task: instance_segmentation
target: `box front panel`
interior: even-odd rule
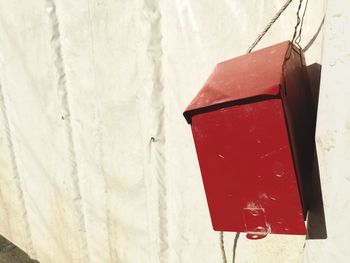
[[[304,219],[289,141],[281,99],[273,99],[235,106],[193,116],[192,121],[192,129],[213,226],[215,230],[241,232],[264,232],[286,234],[305,234],[305,228]]]

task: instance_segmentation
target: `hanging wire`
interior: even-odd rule
[[[308,0],[306,2],[302,18],[300,18],[300,11],[302,7],[303,0],[299,0],[299,2],[298,9],[296,14],[297,18],[297,21],[294,30],[293,36],[291,42],[291,43],[295,43],[301,49],[300,45],[302,29],[303,24],[308,4]],[[275,23],[282,13],[283,13],[293,0],[287,0],[283,6],[281,8],[274,16],[266,26],[262,32],[260,33],[256,39],[247,50],[247,53],[250,53],[256,46],[264,36],[269,30],[274,23]]]
[[[299,47],[300,49],[301,47],[300,48],[300,43],[302,36],[302,32],[304,21],[304,19],[306,12],[309,0],[306,0],[306,1],[303,14],[302,16],[300,25],[299,30],[298,36],[297,36],[295,41]]]
[[[224,235],[222,231],[220,233],[220,244],[222,257],[223,263],[227,263],[227,259],[225,251],[224,242]]]
[[[238,243],[239,235],[240,237],[240,232],[237,232],[235,236],[234,242],[233,244],[232,259],[232,263],[235,263],[236,256],[236,252]]]
[[[298,29],[301,22],[300,13],[300,12],[302,5],[303,0],[299,0],[299,4],[298,9],[296,14],[297,18],[297,20],[296,24],[294,28],[294,32],[292,37],[291,44],[295,43],[296,38],[298,33]],[[301,35],[301,31],[299,29],[299,31]],[[298,37],[299,39],[299,34]]]
[[[251,45],[247,51],[247,53],[250,53],[260,41],[263,37],[268,31],[271,27],[277,20],[280,16],[286,9],[290,4],[293,0],[287,0],[283,6],[281,8],[274,16],[266,26],[262,32],[260,33],[256,39]]]
[[[292,45],[294,44],[300,49],[298,50],[302,50],[302,49],[300,45],[301,38],[303,25],[308,3],[308,0],[306,2],[302,17],[301,19],[300,14],[300,13],[302,6],[303,0],[299,0],[299,4],[298,9],[296,14],[297,20],[296,24],[294,28],[294,31],[290,45],[289,51],[286,53],[285,58],[287,60],[290,58],[292,50]]]

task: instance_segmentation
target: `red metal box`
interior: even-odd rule
[[[313,142],[312,119],[314,115],[312,102],[304,72],[304,61],[300,50],[288,42],[284,42],[218,64],[204,86],[185,111],[184,116],[191,125],[213,227],[217,231],[248,232],[250,238],[260,238],[269,233],[278,234],[295,234],[302,235],[306,234],[305,223],[307,208],[307,179],[311,166],[310,154],[313,150]]]

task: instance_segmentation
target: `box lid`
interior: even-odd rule
[[[287,41],[244,55],[219,63],[215,68],[213,72],[202,88],[186,109],[184,116],[189,124],[193,115],[209,111],[218,109],[232,105],[232,102],[241,102],[247,99],[251,99],[265,96],[270,97],[279,95],[283,74],[283,66],[288,49],[290,46],[290,41]]]

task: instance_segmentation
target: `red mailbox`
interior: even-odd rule
[[[213,227],[217,231],[248,232],[247,238],[258,239],[270,234],[289,234],[302,235],[306,234],[305,221],[307,210],[307,179],[310,172],[314,133],[312,125],[315,116],[307,80],[304,71],[304,62],[302,52],[288,41],[235,58],[218,64],[204,86],[193,100],[184,113],[186,119],[191,125]]]

